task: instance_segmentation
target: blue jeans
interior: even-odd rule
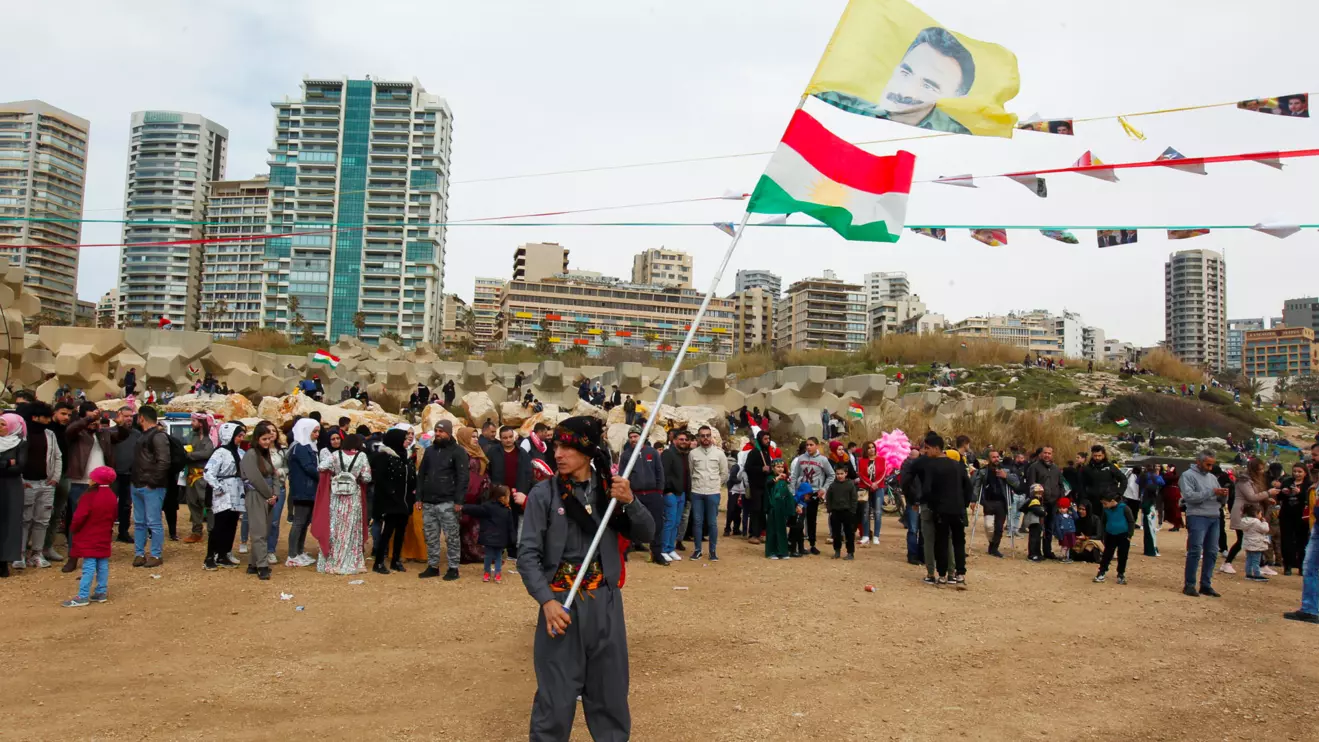
[[[1184,581],[1185,586],[1195,586],[1197,562],[1200,564],[1199,588],[1212,587],[1212,577],[1218,553],[1219,518],[1215,516],[1188,515],[1186,520],[1188,536]]]
[[[703,537],[708,530],[709,549],[711,557],[715,555],[717,546],[718,526],[718,509],[721,495],[717,493],[713,494],[694,494],[692,496],[692,517],[694,521],[695,553],[701,552],[702,548]]]
[[[148,536],[150,533],[151,557],[160,558],[162,553],[164,538],[164,531],[162,522],[163,504],[166,490],[162,487],[156,488],[133,486],[131,490],[133,509],[135,556],[145,556]]]
[[[1011,497],[1009,505],[1009,512],[1007,522],[1007,527],[1010,532],[1020,530],[1020,525],[1022,508],[1025,502],[1027,496],[1013,493]]]
[[[71,524],[73,514],[77,512],[77,507],[81,497],[89,488],[89,484],[75,483],[69,483],[68,505],[69,521]],[[67,534],[67,540],[70,552],[72,550],[74,539],[74,535],[71,527]]]
[[[678,534],[678,526],[682,516],[686,501],[685,493],[664,493],[664,524],[661,541],[661,552],[667,554],[674,551]]]
[[[484,573],[498,575],[502,574],[503,549],[489,546],[484,547]]]
[[[887,488],[882,487],[873,492],[869,499],[869,509],[867,517],[867,529],[871,532],[865,535],[870,535],[874,541],[878,541],[881,532],[884,500],[887,493]],[[870,527],[870,520],[873,520],[873,528]]]
[[[270,525],[267,539],[269,555],[274,555],[279,541],[280,520],[286,498],[286,490],[282,479],[277,479],[275,483],[276,501],[270,516]]]
[[[919,514],[916,508],[908,505],[903,516],[903,523],[907,531],[907,558],[923,559],[923,554],[920,544],[920,531]]]
[[[93,558],[89,557],[83,560],[82,570],[77,597],[81,600],[88,600],[94,579],[96,584],[95,595],[106,595],[108,588],[108,578],[109,558]]]
[[[1262,559],[1264,552],[1246,552],[1246,577],[1255,577],[1262,576],[1261,567]]]
[[[1313,614],[1319,614],[1319,527],[1311,530],[1309,541],[1305,553],[1303,565],[1302,600],[1301,611]]]

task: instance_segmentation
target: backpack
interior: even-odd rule
[[[332,495],[342,497],[361,496],[361,488],[356,477],[351,470],[361,453],[355,453],[352,459],[346,464],[344,463],[342,450],[335,454],[338,458],[340,471],[335,473],[330,482],[330,491]]]

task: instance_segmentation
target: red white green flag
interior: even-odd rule
[[[836,136],[805,111],[799,109],[795,113],[781,142],[750,198],[748,212],[765,214],[803,213],[825,224],[848,240],[887,242],[896,242],[901,235],[916,156],[904,150],[888,157],[873,155]]]
[[[318,349],[313,355],[312,362],[328,365],[332,368],[337,368],[340,360],[338,357],[331,354],[327,351],[323,349]]]

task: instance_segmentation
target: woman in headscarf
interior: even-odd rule
[[[365,571],[364,546],[368,530],[365,516],[366,486],[373,479],[362,440],[356,434],[344,437],[340,449],[322,457],[330,477],[328,496],[327,521],[313,520],[313,534],[322,546],[317,563],[317,571],[330,574],[356,574]],[[343,483],[349,477],[353,481],[345,487]]]
[[[212,505],[214,524],[209,535],[207,551],[203,568],[210,571],[219,567],[236,568],[241,564],[231,553],[239,521],[246,508],[244,487],[239,469],[243,453],[239,450],[246,429],[242,423],[230,422],[220,426],[218,437],[219,445],[205,466],[203,477],[212,490]]]
[[[318,545],[318,558],[329,552],[330,491],[331,471],[331,457],[341,449],[344,434],[338,426],[322,427],[317,442],[317,480],[316,493],[311,521],[310,530]]]
[[[22,556],[22,533],[24,501],[22,470],[26,466],[27,446],[25,439],[26,426],[22,418],[15,413],[5,413],[0,418],[0,577],[9,577],[11,563],[19,560]]]
[[[419,501],[413,507],[413,514],[409,519],[403,546],[402,559],[409,561],[427,562],[428,553],[425,542],[423,520],[420,512],[421,505]],[[405,447],[409,454],[409,462],[414,472],[419,472],[422,455],[425,447],[424,441],[417,438],[412,427],[408,426],[406,430]]]
[[[416,488],[417,472],[409,459],[406,443],[410,431],[394,428],[385,433],[382,444],[371,459],[372,478],[375,490],[373,518],[382,523],[380,535],[375,544],[373,571],[383,574],[406,571],[402,564],[402,551],[409,518],[416,503]],[[385,567],[385,557],[392,538],[393,542],[389,566]]]
[[[454,439],[469,455],[469,481],[464,504],[479,504],[489,490],[489,479],[487,473],[489,469],[489,459],[476,441],[477,430],[470,427],[460,427],[455,431]],[[479,521],[474,517],[463,515],[460,520],[461,564],[484,562],[484,549],[479,543]]]
[[[287,458],[288,465],[290,529],[286,567],[305,567],[314,564],[316,560],[305,552],[305,541],[316,501],[320,477],[316,440],[320,433],[320,423],[313,418],[303,418],[296,421],[292,429],[293,444],[289,450]]]
[[[201,541],[206,523],[206,483],[202,476],[205,465],[218,444],[218,425],[210,412],[197,412],[192,414],[191,421],[193,436],[189,448],[186,478],[185,501],[189,509],[191,524],[191,534],[183,538],[183,543],[197,543]]]
[[[247,574],[256,574],[260,580],[270,580],[269,546],[268,535],[271,524],[272,510],[279,498],[275,490],[275,480],[280,474],[273,457],[278,434],[273,424],[263,420],[253,430],[252,445],[240,463],[240,472],[245,485],[245,505],[253,535]],[[277,529],[277,519],[274,523]]]

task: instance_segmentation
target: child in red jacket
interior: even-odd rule
[[[108,569],[114,523],[118,513],[117,497],[109,486],[116,480],[116,473],[111,467],[100,466],[90,472],[89,479],[94,486],[82,495],[70,526],[72,548],[69,555],[70,559],[83,559],[82,572],[77,596],[63,603],[63,607],[85,607],[91,602],[106,603],[108,584]],[[96,581],[96,591],[91,592],[94,577]]]

